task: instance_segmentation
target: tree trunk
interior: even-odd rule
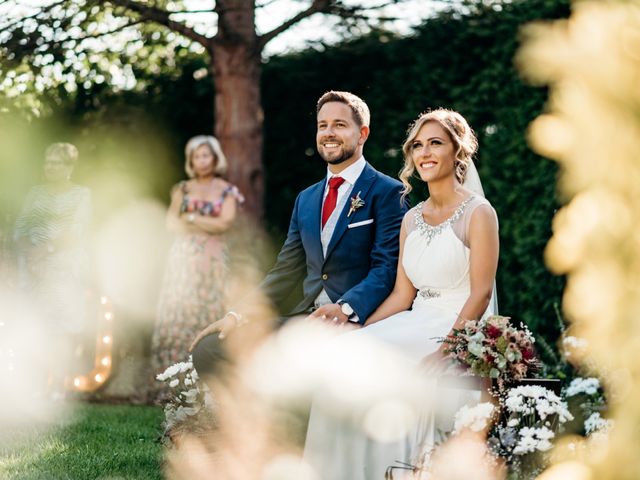
[[[212,71],[215,93],[215,135],[219,139],[229,163],[228,174],[229,181],[237,186],[246,199],[245,211],[260,223],[263,217],[264,173],[262,163],[263,135],[263,114],[260,91],[261,59],[254,22],[254,0],[219,0],[216,9],[219,15],[218,32],[210,44],[212,59]]]

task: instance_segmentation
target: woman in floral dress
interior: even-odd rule
[[[185,150],[186,161],[185,170],[190,179],[179,183],[172,189],[171,202],[167,215],[167,228],[177,235],[171,247],[159,301],[155,327],[152,338],[151,362],[154,376],[176,362],[185,361],[188,356],[188,348],[194,336],[224,312],[224,281],[228,266],[225,239],[225,235],[233,224],[238,208],[243,199],[237,188],[220,177],[226,172],[227,161],[217,140],[211,136],[196,136],[188,141]]]

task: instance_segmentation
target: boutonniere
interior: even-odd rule
[[[349,211],[347,215],[347,218],[359,208],[365,205],[365,203],[360,197],[360,193],[362,192],[358,192],[356,196],[351,198],[351,202]]]

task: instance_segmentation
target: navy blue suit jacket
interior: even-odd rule
[[[260,285],[277,307],[303,281],[303,297],[295,308],[286,315],[293,315],[308,311],[323,288],[334,303],[341,299],[350,304],[362,324],[390,293],[394,286],[398,259],[400,225],[407,210],[407,203],[401,200],[402,183],[379,172],[367,163],[351,192],[351,199],[358,194],[365,204],[347,217],[352,201],[347,201],[337,223],[324,258],[320,236],[321,230],[321,212],[326,178],[299,194],[295,203],[286,240],[278,256],[275,264]],[[350,228],[349,225],[364,223]]]

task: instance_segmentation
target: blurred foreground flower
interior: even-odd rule
[[[565,200],[570,202],[556,214],[553,226],[554,233],[546,252],[547,262],[553,271],[568,275],[563,304],[565,314],[576,337],[585,339],[589,358],[596,366],[594,374],[601,378],[610,396],[609,412],[617,425],[606,443],[576,461],[569,449],[555,460],[560,463],[542,476],[545,480],[565,478],[636,479],[640,469],[640,459],[637,454],[640,432],[636,427],[640,420],[640,366],[637,355],[640,338],[640,192],[640,163],[637,156],[640,150],[640,11],[640,2],[633,1],[575,1],[570,20],[529,26],[524,31],[524,44],[517,58],[521,71],[534,83],[550,86],[549,112],[537,118],[531,126],[530,138],[533,146],[539,153],[557,160],[561,167],[560,188]]]

